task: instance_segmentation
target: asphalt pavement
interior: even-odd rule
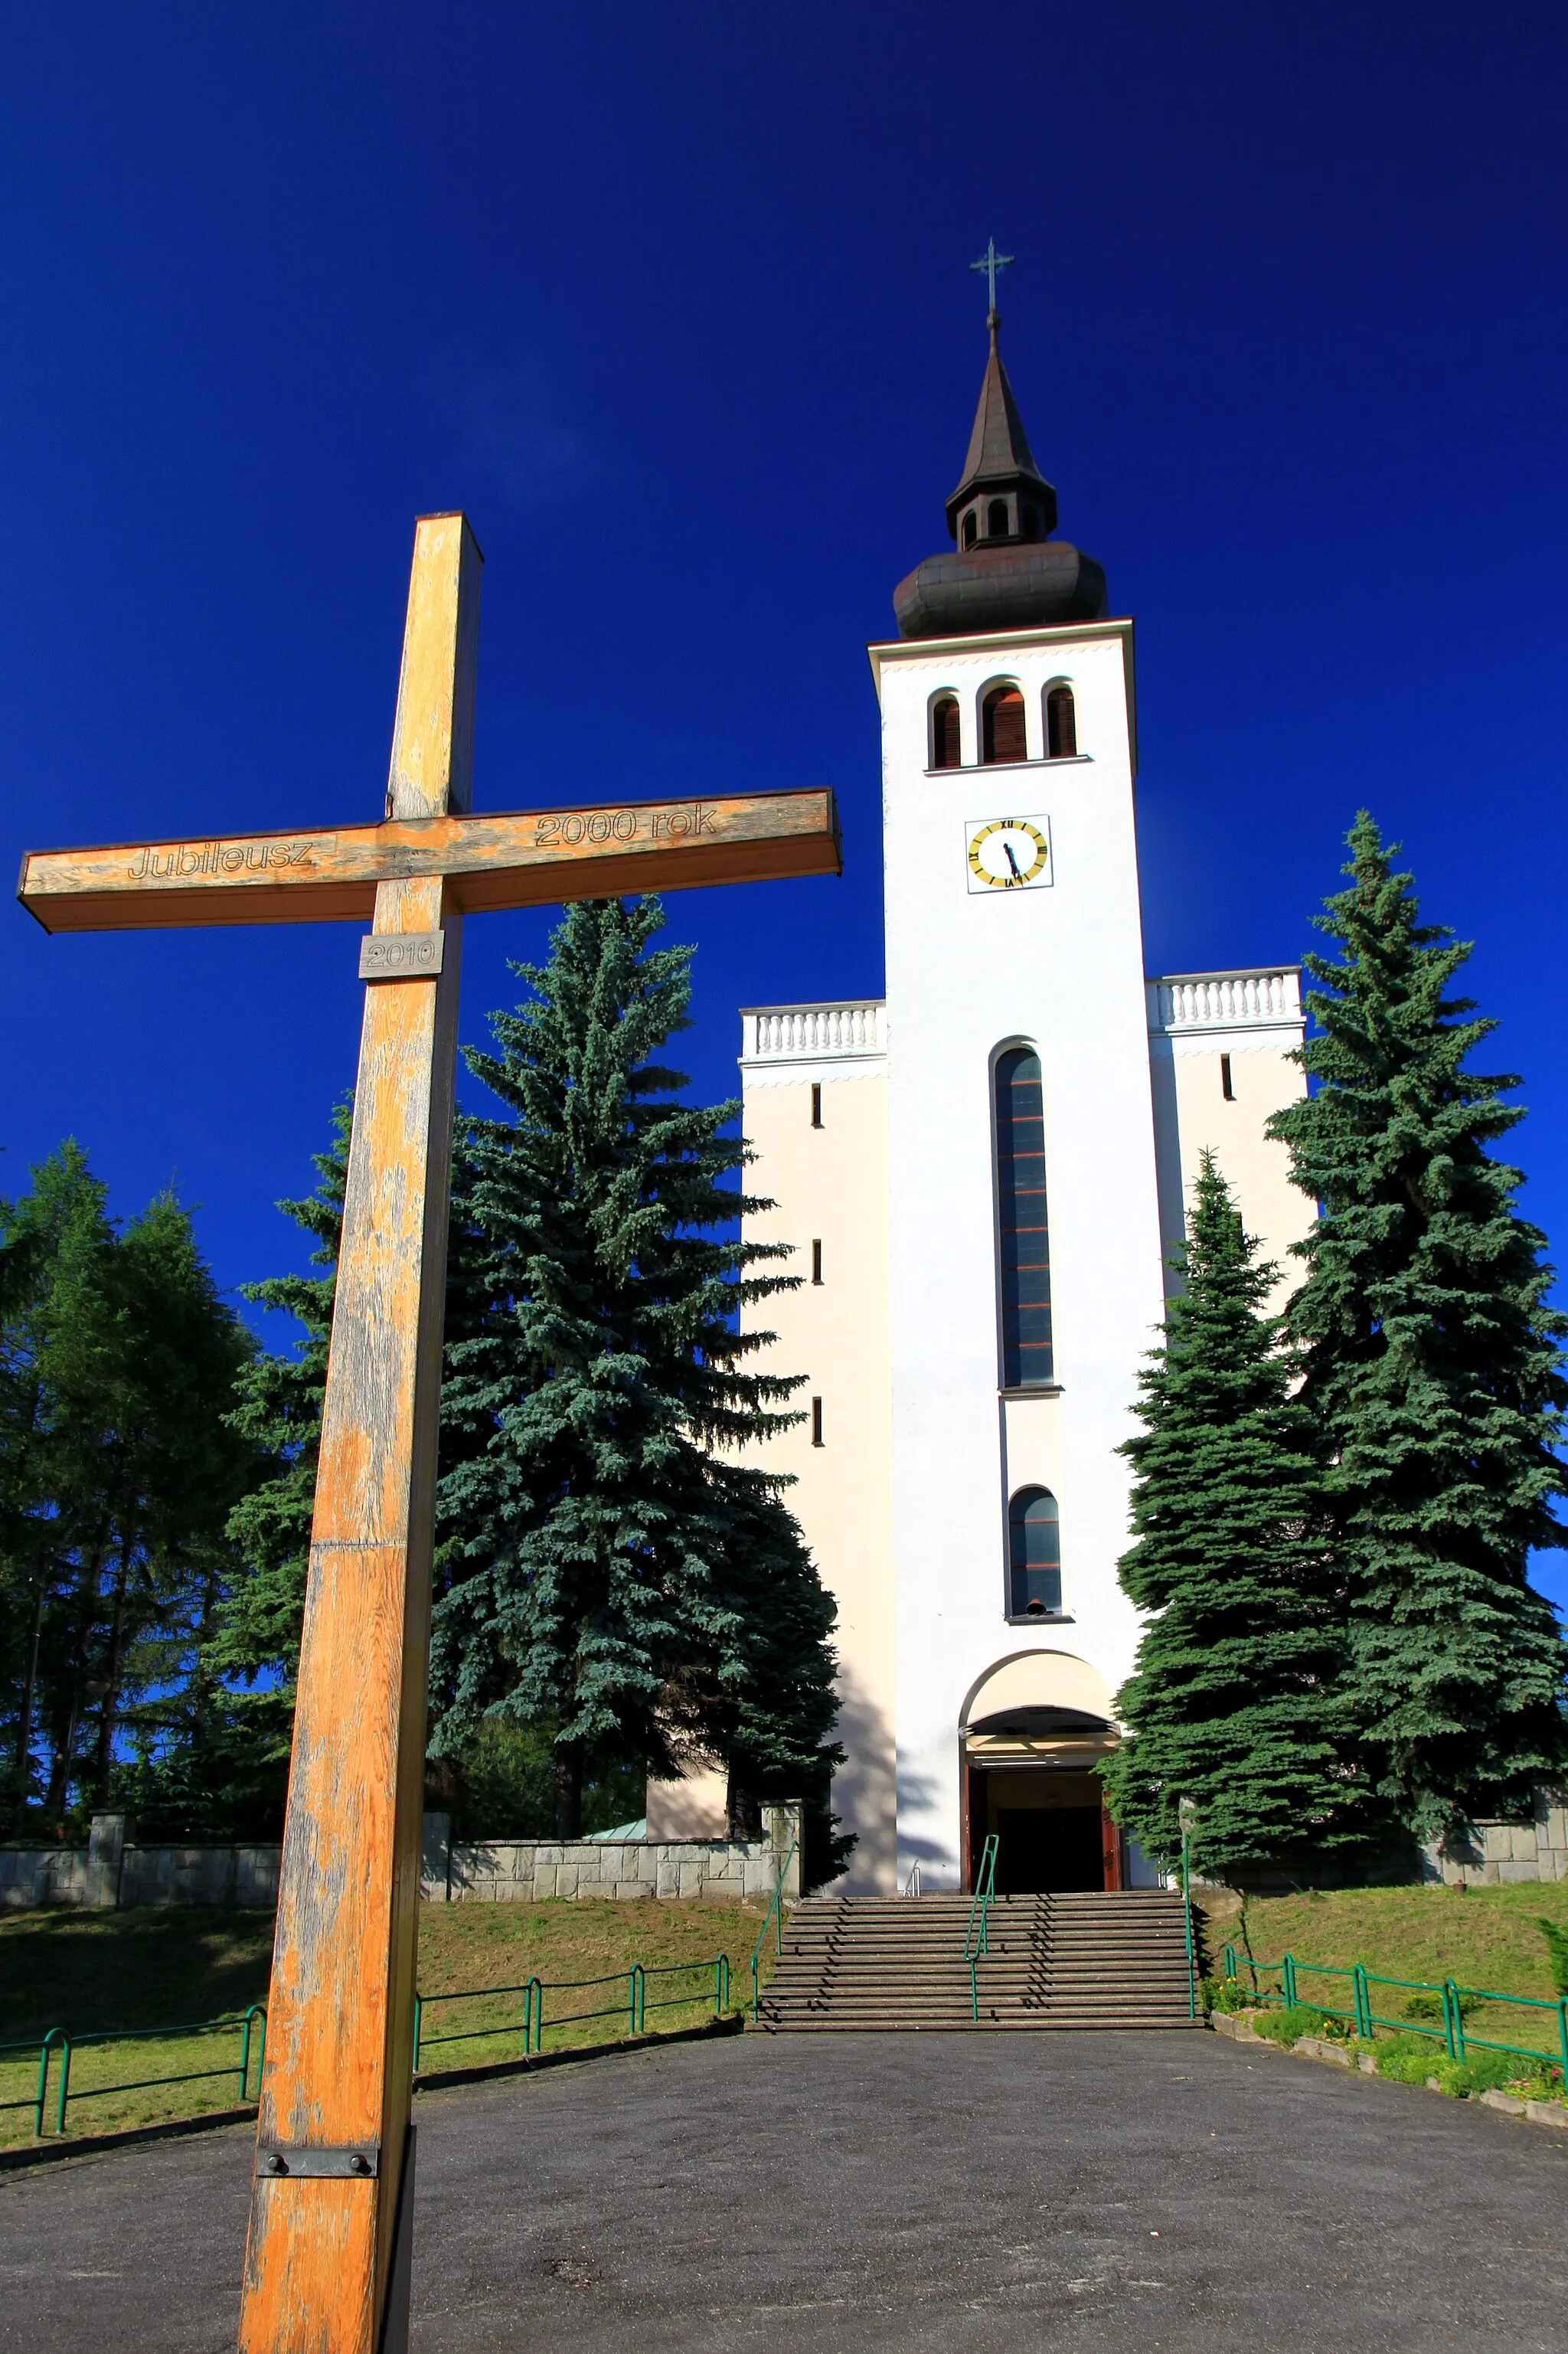
[[[751,2036],[633,2052],[419,2097],[413,2340],[416,2354],[546,2348],[550,2354],[720,2354],[787,2346],[800,2354],[1012,2354],[1019,2348],[1141,2354],[1201,2348],[1258,2354],[1428,2354],[1437,2348],[1559,2354],[1568,2348],[1568,2152],[1563,2137],[1477,2107],[1204,2034]],[[0,2349],[32,2354],[181,2354],[232,2348],[251,2154],[249,2133],[231,2130],[0,2177]]]

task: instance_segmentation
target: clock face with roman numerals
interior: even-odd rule
[[[1049,820],[1043,815],[971,822],[965,827],[969,891],[1013,890],[1049,885],[1053,878]]]

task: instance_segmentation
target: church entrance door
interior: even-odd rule
[[[1115,1890],[1123,1885],[1120,1838],[1103,1806],[1100,1783],[1092,1775],[1031,1766],[983,1768],[971,1763],[968,1768],[971,1887],[986,1836],[993,1832],[998,1838],[996,1888],[998,1894],[1058,1893]]]

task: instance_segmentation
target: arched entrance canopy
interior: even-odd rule
[[[994,1664],[971,1686],[959,1714],[962,1731],[980,1730],[982,1720],[1020,1712],[1046,1711],[1064,1712],[1093,1718],[1106,1733],[1114,1727],[1110,1689],[1104,1676],[1089,1663],[1069,1653],[1032,1649]]]

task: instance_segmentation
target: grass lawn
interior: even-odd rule
[[[424,2000],[421,2069],[464,2066],[522,2053],[522,1993],[485,1995],[484,1988],[517,1988],[534,1976],[544,1987],[544,2047],[546,2052],[609,2039],[629,2031],[628,1972],[635,1961],[645,1969],[646,2023],[650,2031],[696,2025],[715,2015],[715,1958],[722,1953],[729,1959],[731,2009],[750,2000],[749,1958],[761,1925],[764,1907],[732,1909],[703,1903],[560,1901],[434,1905],[421,1908],[418,1984]]]
[[[1245,1926],[1256,1962],[1277,1963],[1287,1949],[1298,1960],[1301,1999],[1350,2007],[1349,1980],[1314,1978],[1303,1966],[1310,1962],[1346,1969],[1359,1961],[1371,1972],[1393,1978],[1438,1983],[1451,1978],[1460,1986],[1555,2000],[1545,1943],[1535,1923],[1542,1916],[1568,1931],[1568,1882],[1450,1889],[1439,1885],[1375,1888],[1250,1899]],[[1495,2003],[1467,2007],[1466,2023],[1478,2036],[1555,2053],[1559,2046],[1556,2013]],[[1245,1955],[1240,1901],[1203,1893],[1201,1903],[1205,1946],[1214,1976],[1220,1975],[1224,1944],[1234,1945],[1239,1968]],[[1374,2007],[1381,2016],[1404,2017],[1409,1996],[1395,1988],[1372,1988]]]
[[[40,2039],[49,2027],[65,2027],[73,2038],[111,2029],[132,2031],[73,2051],[68,2128],[72,2136],[195,2115],[239,2101],[240,2015],[249,2002],[265,2002],[273,1929],[270,1915],[194,1908],[159,1908],[111,1914],[37,1913],[0,1918],[0,2045],[24,2043],[22,2052],[0,2052],[0,2147],[31,2140]],[[533,1977],[542,1981],[545,2051],[613,2039],[629,2031],[628,1972],[641,1963],[649,2031],[694,2025],[714,2015],[715,1957],[728,1957],[732,2009],[750,2000],[749,1960],[763,1911],[696,1902],[556,1902],[421,1906],[418,1984],[425,2004],[420,2066],[427,2071],[521,2055],[524,2005],[518,1988]],[[154,2038],[148,2030],[220,2019],[233,2022],[205,2037]],[[196,2083],[149,2084],[140,2080],[211,2071]],[[58,2061],[53,2062],[45,2130],[52,2132]],[[257,2070],[254,2048],[248,2093],[255,2097]]]

